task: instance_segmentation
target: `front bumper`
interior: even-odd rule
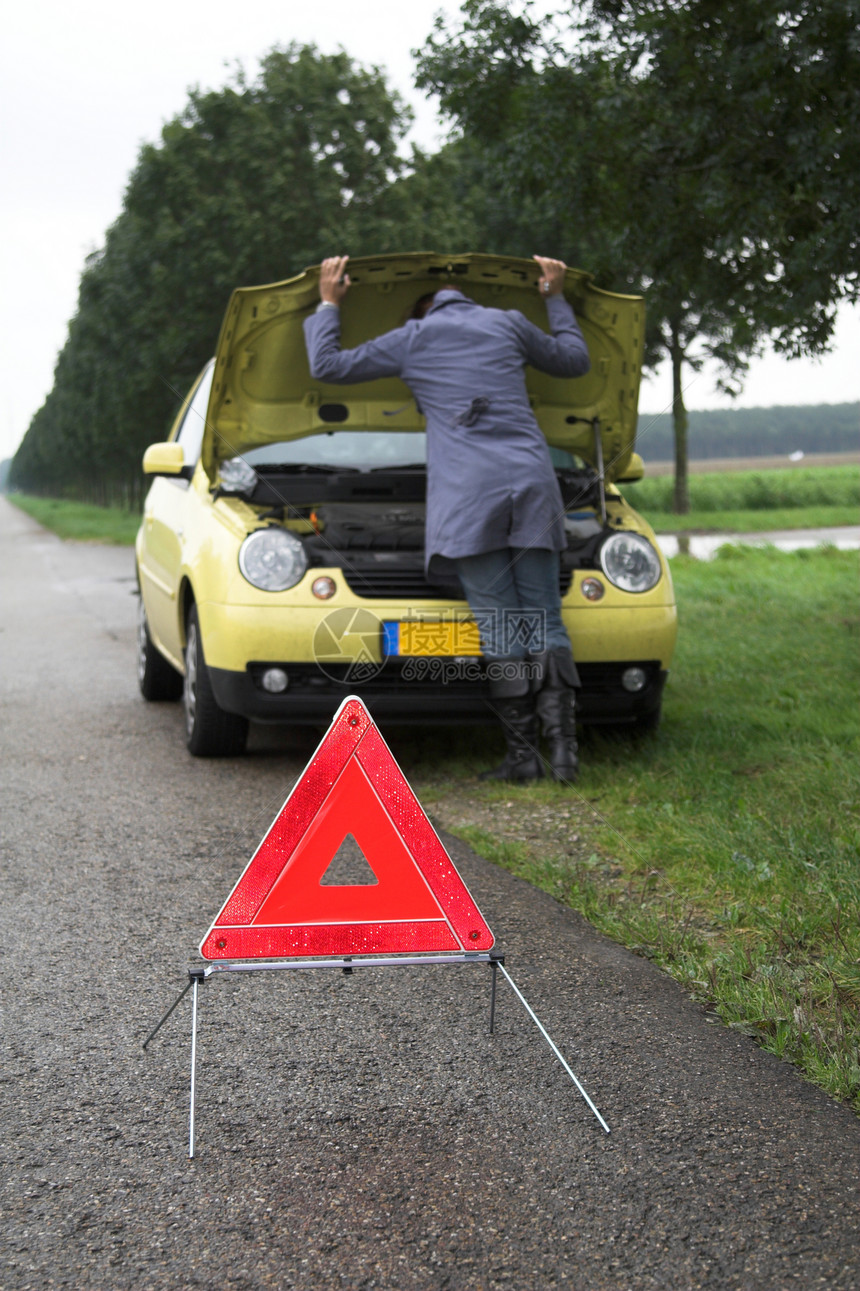
[[[322,669],[314,664],[285,663],[277,660],[250,664],[244,672],[210,667],[209,673],[216,700],[222,709],[267,724],[325,725],[346,696],[354,693],[363,699],[375,719],[390,723],[415,722],[422,724],[487,724],[496,720],[480,660],[434,659],[422,660],[423,667],[415,668],[416,661],[391,658],[383,664]],[[586,725],[633,725],[658,712],[667,674],[657,661],[626,661],[577,664],[583,686],[577,695],[577,719]],[[290,680],[286,692],[272,695],[262,688],[261,676],[267,667],[283,668]],[[633,694],[623,688],[621,674],[630,667],[641,667],[646,673],[645,687]]]

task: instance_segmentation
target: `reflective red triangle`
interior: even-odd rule
[[[489,950],[494,937],[361,700],[352,696],[340,706],[330,728],[200,946],[205,959],[244,959],[307,955],[397,953],[449,950]],[[347,834],[353,835],[378,879],[377,884],[344,886],[319,882]]]

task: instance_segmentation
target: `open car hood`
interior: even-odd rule
[[[301,323],[318,305],[319,266],[284,282],[238,289],[232,294],[220,335],[202,455],[203,468],[214,481],[220,462],[258,446],[333,429],[421,430],[425,424],[405,385],[396,377],[348,386],[326,384],[311,378]],[[575,311],[592,357],[590,373],[574,379],[552,377],[526,367],[527,388],[538,422],[551,445],[573,452],[597,467],[601,452],[607,481],[623,477],[634,447],[645,318],[643,298],[606,292],[594,287],[589,274],[569,268],[564,291]],[[419,296],[444,286],[457,287],[482,305],[519,311],[547,331],[546,310],[536,288],[540,271],[532,260],[484,255],[449,256],[418,252],[349,260],[351,287],[342,308],[342,347],[349,348],[403,324]]]

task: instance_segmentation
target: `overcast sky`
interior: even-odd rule
[[[104,232],[121,210],[124,188],[142,142],[157,139],[163,123],[184,108],[188,86],[220,87],[238,59],[253,75],[259,55],[278,43],[313,42],[325,53],[341,47],[361,62],[380,64],[416,111],[415,139],[428,148],[441,137],[433,107],[413,90],[411,49],[422,44],[440,8],[456,13],[457,4],[417,0],[402,5],[378,0],[319,0],[303,5],[258,0],[247,8],[220,0],[151,0],[147,7],[118,5],[115,0],[32,0],[7,10],[0,64],[3,197],[0,259],[4,305],[0,338],[0,458],[11,455],[51,386],[54,363],[76,304],[78,282],[85,256],[102,244]],[[740,406],[847,401],[859,399],[860,313],[845,310],[833,355],[819,362],[766,360],[755,363]],[[712,373],[691,377],[687,400],[691,408],[730,406],[730,401],[714,395]],[[670,401],[669,376],[663,371],[645,384],[641,406],[647,413],[663,410]],[[550,255],[555,248],[535,248]]]

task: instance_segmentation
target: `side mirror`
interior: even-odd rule
[[[190,479],[194,467],[186,467],[184,463],[184,453],[181,445],[174,442],[164,442],[150,445],[145,452],[142,465],[144,474],[151,476],[165,476],[184,479]]]
[[[638,453],[633,452],[623,475],[616,479],[614,483],[632,483],[641,480],[644,476],[644,461]]]

